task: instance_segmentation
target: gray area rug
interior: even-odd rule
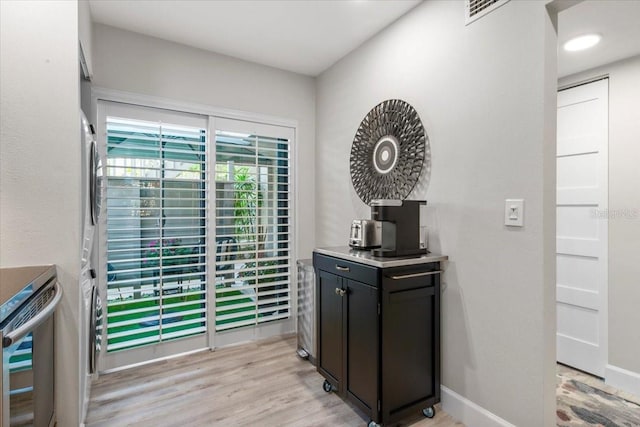
[[[557,378],[557,427],[589,426],[620,427],[640,427],[640,406],[624,399],[588,385],[573,378],[559,374]]]

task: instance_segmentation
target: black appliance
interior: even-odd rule
[[[378,257],[392,257],[421,255],[427,253],[427,249],[422,247],[420,243],[420,205],[426,205],[426,201],[406,200],[373,200],[371,203],[371,218],[376,221],[380,221],[382,228],[380,247],[372,250],[372,255]]]

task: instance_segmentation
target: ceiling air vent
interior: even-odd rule
[[[471,23],[508,2],[510,0],[465,0],[465,13],[466,25]]]

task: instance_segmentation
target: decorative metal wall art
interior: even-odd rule
[[[360,199],[367,204],[376,199],[405,199],[410,193],[419,179],[425,161],[427,137],[421,121],[416,111],[410,104],[398,99],[384,101],[373,108],[362,121],[353,140],[350,157],[350,170],[353,186]]]

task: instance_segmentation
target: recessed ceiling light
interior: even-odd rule
[[[579,51],[587,49],[592,47],[599,43],[601,39],[601,36],[597,34],[586,34],[571,39],[564,43],[563,48],[567,51]]]

